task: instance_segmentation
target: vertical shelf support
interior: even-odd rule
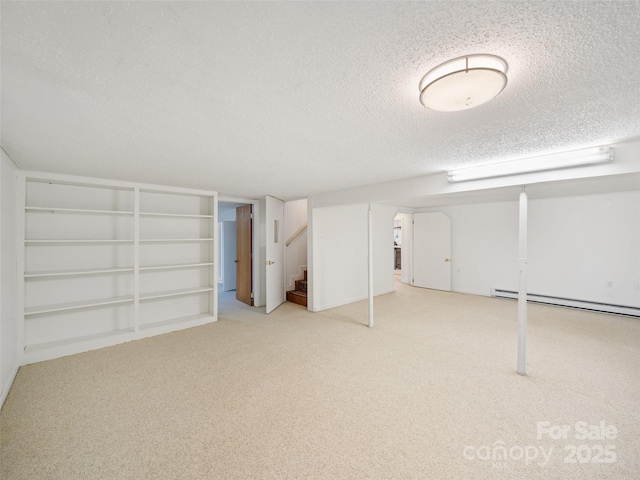
[[[216,260],[216,253],[218,250],[219,237],[218,232],[218,197],[216,193],[211,199],[209,208],[212,215],[209,231],[210,235],[213,240],[210,245],[209,257],[209,261],[213,263],[209,268],[210,273],[209,276],[213,290],[209,296],[209,311],[217,321],[218,313],[217,307],[218,303],[218,263]]]
[[[26,328],[24,312],[26,301],[26,288],[24,274],[26,271],[26,251],[25,247],[26,227],[25,209],[27,202],[26,176],[21,172],[18,172],[16,178],[16,208],[18,209],[16,213],[17,225],[16,232],[17,236],[16,240],[18,248],[16,263],[16,268],[20,277],[17,304],[19,306],[18,313],[20,321],[18,329],[18,352],[20,356],[20,364],[23,365],[23,357],[26,346]]]
[[[367,213],[368,223],[368,326],[373,329],[374,323],[374,296],[373,273],[374,266],[373,263],[373,213],[371,209],[371,205],[369,204]]]
[[[134,189],[134,213],[133,217],[134,225],[134,244],[133,248],[134,270],[134,292],[134,331],[135,333],[139,332],[140,326],[140,247],[139,249],[140,241],[140,188],[136,186]]]

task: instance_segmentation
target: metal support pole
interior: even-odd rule
[[[368,326],[372,329],[374,325],[373,312],[373,279],[373,216],[370,204],[368,210]]]
[[[517,373],[521,375],[526,375],[526,342],[527,320],[527,230],[528,208],[528,198],[523,186],[523,190],[520,195],[519,208],[519,279],[518,302],[518,350]]]

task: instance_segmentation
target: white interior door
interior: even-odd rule
[[[266,196],[266,313],[269,313],[283,303],[285,298],[284,269],[284,249],[283,228],[284,202],[271,196]]]
[[[420,213],[414,214],[413,236],[414,242],[413,248],[414,286],[449,291],[451,290],[451,229],[450,220],[442,211],[432,213]]]
[[[226,221],[221,223],[221,250],[223,259],[222,264],[223,271],[222,274],[223,291],[231,291],[236,289],[236,267],[235,263],[236,257],[236,221]]]

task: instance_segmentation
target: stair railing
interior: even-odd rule
[[[307,228],[308,224],[306,223],[300,227],[290,238],[286,243],[287,248],[300,234],[302,234]]]

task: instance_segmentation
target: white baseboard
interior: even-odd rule
[[[367,299],[368,297],[367,295],[363,295],[365,296],[353,297],[342,301],[325,304],[319,306],[315,305],[313,311],[318,312],[346,305]]]
[[[313,312],[318,312],[354,303],[368,299],[368,294],[366,295],[352,298],[339,302],[327,304],[323,305],[319,307],[314,306]],[[374,297],[385,294],[392,293],[396,290],[390,288],[390,290],[386,290],[374,293]]]
[[[2,392],[0,395],[0,409],[1,409],[6,399],[10,389],[19,369],[19,362],[17,362],[13,369],[11,374],[7,380],[7,382],[2,387]]]
[[[112,346],[154,336],[203,325],[217,321],[217,316],[209,314],[202,314],[146,326],[142,325],[139,331],[135,332],[131,329],[117,332],[113,332],[46,344],[25,349],[22,361],[22,365],[45,361]]]
[[[554,306],[580,309],[604,313],[624,315],[636,317],[640,317],[640,307],[614,304],[602,302],[576,299],[539,294],[527,293],[527,302],[544,304]],[[518,292],[510,290],[492,289],[492,296],[497,298],[518,299]]]

